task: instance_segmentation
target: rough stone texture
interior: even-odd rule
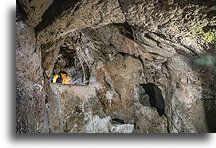
[[[17,85],[16,90],[16,101],[17,105],[16,107],[17,127],[17,132],[25,133],[27,132],[31,133],[48,132],[48,125],[47,112],[45,108],[45,104],[44,79],[42,75],[41,60],[40,53],[35,51],[36,47],[35,48],[36,42],[33,28],[29,27],[23,22],[16,22],[16,29],[17,27],[16,34],[16,73],[17,77],[16,82]]]
[[[29,26],[34,27],[36,27],[42,20],[42,16],[43,14],[53,2],[55,0],[17,0],[17,4],[23,7],[20,7],[24,10],[27,15],[26,22]]]
[[[94,89],[94,87],[90,86],[84,87],[86,86],[77,86],[59,85],[51,84],[51,89],[50,91],[52,94],[48,101],[47,105],[49,106],[49,114],[50,128],[50,132],[59,132],[57,133],[65,132],[69,132],[76,133],[85,132],[85,128],[84,126],[88,121],[92,113],[92,107],[95,103],[97,98],[95,98]]]
[[[167,120],[165,116],[160,117],[156,111],[156,110],[149,107],[141,107],[140,106],[139,111],[136,115],[136,133],[167,133]]]
[[[89,27],[93,28],[105,25],[112,23],[122,23],[126,20],[122,12],[119,4],[117,0],[110,1],[92,0],[90,1],[86,1],[86,2],[82,1],[79,5],[79,7],[77,3],[74,7],[71,7],[65,14],[63,13],[61,17],[57,18],[51,25],[47,27],[38,34],[38,39],[42,42],[46,42],[55,39],[57,39],[66,34],[72,31]]]
[[[195,52],[199,53],[209,48],[202,48],[202,44],[204,47],[206,42],[194,34],[196,29],[199,27],[212,26],[216,26],[215,22],[216,16],[211,13],[215,13],[215,4],[213,0],[205,1],[197,0],[199,1],[189,0],[182,0],[184,1],[176,0],[162,0],[164,1],[156,0],[120,0],[120,3],[125,13],[126,19],[129,25],[136,27],[141,28],[146,31],[156,33],[162,35],[168,39],[175,41],[179,44],[185,44],[192,49],[195,48]]]
[[[215,102],[210,95],[215,96],[212,94],[213,90],[213,85],[208,83],[214,82],[214,77],[203,77],[200,75],[200,71],[204,66],[200,66],[197,70],[192,64],[193,59],[189,59],[185,57],[181,56],[176,56],[168,61],[168,66],[171,72],[172,77],[175,81],[170,82],[176,84],[170,84],[175,87],[170,90],[170,94],[172,99],[170,103],[168,108],[172,110],[171,112],[176,113],[176,115],[171,114],[170,118],[171,118],[170,122],[175,122],[170,124],[170,130],[173,132],[208,132],[208,125],[211,130],[211,126],[209,126],[207,121],[208,116],[215,113],[214,108],[215,110]],[[214,69],[205,66],[206,71],[205,71],[207,75],[213,75]],[[204,79],[207,79],[207,85],[206,83]],[[207,92],[208,96],[204,96]],[[201,122],[197,120],[202,119]],[[193,70],[189,67],[192,66]],[[178,61],[178,63],[175,62]],[[208,103],[211,102],[211,104]],[[184,124],[184,126],[181,125]]]
[[[59,133],[67,132],[70,133],[132,133],[134,126],[129,124],[111,124],[111,117],[105,115],[103,108],[100,101],[96,96],[95,91],[95,85],[81,86],[73,86],[67,85],[51,84],[51,91],[52,95],[48,101],[47,105],[49,109],[49,114],[50,132]]]
[[[17,132],[86,133],[186,133],[216,132],[215,93],[215,56],[215,25],[216,20],[215,11],[216,7],[214,1],[172,0],[116,0],[112,1],[98,0],[84,0],[80,1],[65,1],[58,5],[57,0],[50,5],[52,1],[30,1],[18,7],[17,34]],[[63,70],[73,74],[73,85],[51,84],[52,73]],[[148,92],[148,89],[140,90],[140,86],[154,85],[157,89],[157,93],[154,89]],[[28,11],[31,3],[37,9],[37,13]],[[159,102],[154,96],[160,93],[163,103]],[[27,16],[27,22],[22,20],[25,15]],[[45,3],[44,7],[40,8],[41,3]],[[147,94],[153,91],[154,95]],[[147,97],[144,101],[141,97]],[[19,9],[23,8],[24,12]]]
[[[106,113],[112,116],[113,117],[117,116],[122,118],[130,123],[134,123],[133,118],[134,113],[133,100],[134,93],[133,90],[134,86],[138,83],[139,79],[139,74],[140,76],[139,69],[141,72],[142,68],[141,63],[137,60],[133,58],[129,57],[125,58],[120,55],[119,55],[111,62],[106,62],[106,64],[98,69],[96,72],[96,78],[101,87],[97,90],[98,92],[97,94],[100,100],[103,102]],[[127,83],[130,82],[129,84]]]

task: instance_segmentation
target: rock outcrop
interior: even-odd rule
[[[33,0],[17,0],[17,18],[16,22],[17,28],[16,70],[17,76],[17,132],[26,133],[105,133],[197,133],[216,132],[215,89],[215,44],[216,38],[215,34],[216,18],[215,12],[216,6],[214,1],[172,0],[90,0],[64,1],[60,3],[56,0],[37,1]],[[72,75],[72,85],[54,84],[51,81],[53,74],[62,70]]]
[[[16,22],[16,26],[17,30],[16,35],[16,89],[16,119],[17,129],[19,129],[19,132],[28,132],[33,133],[44,132],[48,132],[49,128],[46,108],[45,103],[45,98],[46,94],[44,91],[44,83],[43,70],[41,66],[41,56],[40,52],[36,51],[36,40],[33,28],[26,25],[24,22],[20,21],[21,22]]]

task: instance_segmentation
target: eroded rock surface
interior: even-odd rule
[[[47,111],[45,107],[45,96],[46,92],[44,90],[44,82],[43,71],[41,65],[41,56],[40,52],[36,51],[36,41],[33,28],[28,26],[22,22],[17,22],[16,25],[17,30],[16,35],[16,74],[16,110],[17,132],[28,132],[33,133],[44,132],[48,132],[48,126]]]
[[[25,1],[19,0],[17,10],[17,47],[16,51],[17,73],[17,132],[44,133],[149,133],[193,133],[216,132],[215,93],[215,45],[216,7],[214,1],[172,0],[116,0],[112,1],[106,0],[91,0],[63,1],[60,5],[57,0],[35,1]],[[51,81],[53,74],[63,70],[70,74],[72,78],[73,85],[53,84]]]

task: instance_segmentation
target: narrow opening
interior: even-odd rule
[[[76,85],[88,85],[89,83],[90,73],[89,69],[87,65],[77,54],[75,49],[71,49],[66,47],[60,47],[60,50],[56,58],[57,58],[55,63],[54,66],[53,74],[51,82],[56,83],[69,84]]]
[[[141,84],[140,83],[138,92],[139,96],[139,100],[140,102],[143,106],[154,107],[156,108],[159,115],[162,116],[164,113],[165,105],[164,100],[162,94],[162,92],[160,88],[154,84],[149,83],[147,84]]]
[[[122,24],[120,23],[114,23],[113,25],[117,27],[118,27],[119,33],[131,39],[132,40],[134,40],[133,33],[131,26],[127,23],[126,22]]]
[[[125,124],[124,120],[119,118],[113,118],[112,120],[112,124]]]

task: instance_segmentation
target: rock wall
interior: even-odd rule
[[[44,82],[43,71],[41,67],[41,53],[38,51],[36,51],[36,40],[33,27],[27,26],[24,22],[20,21],[16,23],[16,30],[17,28],[16,37],[16,94],[16,128],[17,132],[31,133],[48,132],[48,124],[47,111],[45,105],[45,97],[46,93],[44,90]]]
[[[185,1],[175,0],[118,0],[95,0],[65,1],[60,4],[56,1],[30,1],[24,2],[19,0],[17,10],[17,60],[17,132],[44,133],[125,133],[195,133],[216,132],[215,91],[215,47],[214,42],[216,41],[215,32],[216,19],[215,12],[216,7],[214,1],[197,1],[189,0]],[[63,69],[73,75],[73,85],[53,84],[51,81],[53,73]],[[33,14],[29,9],[30,4],[37,8],[37,13]]]

